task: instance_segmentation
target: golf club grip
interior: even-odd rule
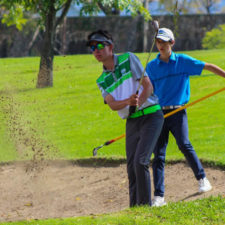
[[[130,106],[129,109],[129,115],[133,114],[136,110],[136,106]]]
[[[108,145],[116,141],[113,139],[112,140],[105,142],[104,145]]]
[[[136,106],[130,106],[129,109],[129,116],[135,112],[136,110]],[[136,96],[139,92],[139,91],[138,89],[136,92]]]

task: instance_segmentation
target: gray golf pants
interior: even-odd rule
[[[127,166],[128,177],[129,183],[129,187],[130,207],[137,205],[151,205],[151,181],[149,169],[150,159],[159,136],[163,125],[163,114],[161,110],[158,110],[157,112],[146,115],[136,118],[131,119],[127,119],[126,126],[126,144]]]

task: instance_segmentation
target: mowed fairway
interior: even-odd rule
[[[103,143],[124,133],[126,123],[118,117],[117,113],[112,111],[104,103],[95,81],[101,72],[102,68],[91,55],[78,55],[74,56],[55,57],[54,64],[54,88],[35,89],[39,63],[39,58],[32,58],[0,59],[0,162],[32,160],[31,170],[35,168],[40,160],[53,159],[88,159],[92,157],[92,150]],[[224,171],[225,165],[225,91],[188,108],[189,128],[190,138],[201,160],[209,165],[218,166]],[[198,205],[212,224],[225,224],[224,211],[225,205],[224,197],[211,198],[194,203],[179,205],[183,203],[174,204],[167,208],[163,209],[150,209],[142,208],[123,212],[119,214],[106,217],[94,218],[79,219],[75,219],[64,221],[59,220],[39,222],[41,224],[145,224],[145,219],[152,214],[154,224],[166,222],[164,224],[175,223],[177,219],[170,214],[173,208],[175,214],[182,214],[188,211],[190,218],[195,216],[199,224],[207,224],[207,220],[202,222],[202,216],[198,217],[192,209],[194,205]],[[191,77],[191,102],[225,86],[225,79],[205,71],[202,76]],[[112,144],[104,147],[98,151],[98,158],[118,160],[125,160],[125,147],[124,138]],[[224,50],[213,50],[209,51],[198,51],[186,52],[191,56],[217,65],[225,69],[225,57]],[[183,160],[183,156],[176,147],[175,141],[171,138],[167,153],[167,161]],[[148,54],[137,54],[144,65],[147,55]],[[205,205],[210,205],[209,201],[215,209],[214,213]],[[162,222],[156,215],[166,214]],[[35,222],[24,222],[24,224],[38,224]],[[188,224],[185,220],[178,224]],[[150,213],[147,217],[146,210]],[[157,55],[153,54],[152,59]]]

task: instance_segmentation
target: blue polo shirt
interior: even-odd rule
[[[177,54],[172,52],[168,63],[164,62],[165,61],[160,60],[160,54],[158,54],[157,58],[149,62],[147,66],[146,71],[153,85],[154,89],[154,93],[158,96],[160,105],[163,106],[172,106],[185,104],[189,101],[190,97],[190,85],[189,76],[194,75],[200,75],[205,65],[205,63],[201,61],[184,54]]]

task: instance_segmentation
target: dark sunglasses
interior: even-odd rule
[[[90,47],[92,52],[96,51],[94,50],[96,49],[101,50],[105,48],[106,44],[102,43],[99,43],[95,45],[91,45]]]

